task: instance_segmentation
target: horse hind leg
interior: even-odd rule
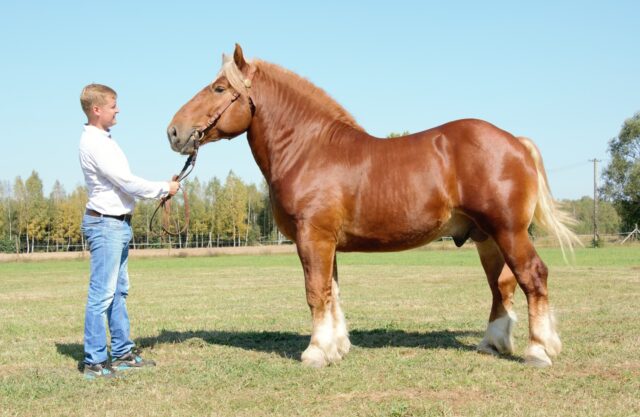
[[[507,264],[514,273],[518,283],[527,298],[529,322],[529,344],[525,352],[525,362],[536,367],[546,367],[552,364],[551,358],[557,356],[563,347],[556,330],[554,317],[549,304],[547,285],[548,270],[530,242],[526,229],[518,233],[500,233],[496,239]]]
[[[493,239],[489,238],[481,242],[476,242],[477,249],[492,293],[492,305],[488,323],[484,338],[477,347],[478,352],[494,355],[503,354],[512,354],[514,350],[513,331],[517,318],[512,308],[514,291],[516,286],[516,280],[510,269],[505,263],[504,259],[498,247]]]

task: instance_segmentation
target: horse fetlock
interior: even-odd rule
[[[557,333],[555,332],[550,333],[541,344],[543,347],[547,355],[551,357],[557,357],[560,353],[562,349],[562,343]]]
[[[556,329],[556,320],[555,316],[552,311],[549,317],[550,327],[550,334],[546,341],[545,346],[546,351],[549,356],[554,357],[558,356],[562,349],[562,343]]]
[[[533,336],[533,340],[543,347],[547,355],[551,357],[555,357],[559,355],[562,349],[562,343],[556,329],[556,320],[552,311],[545,316],[541,317],[538,325],[534,327]]]

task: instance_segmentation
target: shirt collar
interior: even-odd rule
[[[88,133],[95,134],[96,134],[107,137],[107,138],[111,138],[111,134],[109,131],[105,131],[92,125],[86,124],[84,126],[84,131]]]

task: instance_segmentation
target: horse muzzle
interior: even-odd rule
[[[167,131],[167,136],[172,150],[185,155],[191,154],[195,148],[195,143],[197,140],[196,128],[185,129],[181,129],[175,125],[170,125]]]

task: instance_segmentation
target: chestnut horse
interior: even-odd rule
[[[309,346],[302,354],[302,362],[316,368],[339,361],[351,349],[348,333],[339,298],[336,251],[396,251],[419,247],[443,236],[451,236],[459,247],[469,238],[475,242],[493,297],[486,334],[478,347],[478,351],[495,355],[514,353],[513,328],[516,318],[512,308],[512,297],[517,283],[526,295],[529,315],[529,344],[525,353],[526,362],[535,366],[550,366],[552,358],[560,353],[561,345],[548,299],[547,284],[548,271],[529,238],[528,227],[534,221],[557,237],[563,249],[579,242],[566,225],[571,219],[558,209],[550,193],[539,151],[530,140],[516,137],[484,121],[471,119],[454,121],[428,130],[402,137],[383,139],[373,137],[357,124],[353,117],[323,91],[290,71],[263,61],[246,61],[240,46],[236,45],[233,57],[223,57],[223,66],[216,79],[200,91],[176,113],[168,128],[168,137],[174,151],[190,155],[198,146],[225,138],[231,139],[245,132],[254,157],[268,184],[274,217],[282,233],[296,243],[305,278],[306,298],[311,311],[313,328]]]

